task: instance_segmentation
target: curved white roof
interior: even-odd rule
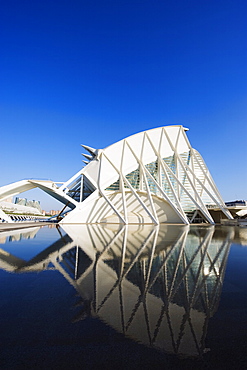
[[[89,154],[84,154],[88,164],[71,178],[60,186],[51,181],[25,180],[0,188],[0,199],[4,200],[11,195],[15,195],[25,190],[38,187],[74,210],[67,215],[62,222],[69,223],[119,222],[124,223],[158,223],[163,222],[188,223],[192,222],[198,213],[205,221],[213,224],[214,220],[208,209],[215,206],[222,211],[227,218],[232,218],[226,207],[202,157],[190,144],[186,134],[187,129],[180,125],[174,125],[155,128],[137,133],[119,141],[103,149],[95,149],[89,146],[83,145]]]

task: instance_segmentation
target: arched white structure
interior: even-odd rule
[[[162,222],[189,224],[198,212],[206,222],[213,224],[214,220],[209,212],[208,207],[216,207],[222,211],[227,218],[233,218],[224,203],[204,161],[199,153],[192,148],[185,133],[186,129],[181,125],[156,128],[138,133],[111,145],[104,149],[96,149],[83,145],[89,154],[84,154],[86,166],[66,182],[59,187],[56,183],[32,180],[27,180],[26,187],[38,187],[73,209],[61,222],[66,223],[98,223],[102,222],[117,223],[151,223],[158,224]],[[11,185],[6,186],[5,192],[9,197],[18,187],[12,184],[12,191],[8,191]],[[0,187],[0,199],[3,192]]]
[[[224,213],[227,218],[231,217],[201,156],[196,150],[192,148],[187,138],[184,126],[174,126],[161,127],[139,133],[122,140],[102,150],[96,150],[90,147],[83,146],[91,155],[84,155],[89,161],[86,167],[62,186],[63,190],[71,192],[72,187],[80,197],[78,206],[63,219],[62,223],[70,223],[121,222],[126,224],[131,223],[153,223],[157,224],[161,222],[180,223],[190,223],[190,216],[197,212],[209,223],[215,223],[208,210],[209,206],[216,206]]]
[[[0,201],[3,201],[8,198],[19,194],[26,191],[30,190],[34,188],[39,188],[56,199],[72,209],[79,203],[71,197],[66,195],[63,191],[59,191],[58,183],[52,181],[40,180],[22,180],[17,182],[7,185],[0,187]],[[0,218],[5,221],[12,223],[14,222],[4,211],[0,209]]]

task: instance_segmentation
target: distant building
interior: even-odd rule
[[[34,200],[27,200],[26,198],[22,198],[16,197],[15,202],[15,204],[17,204],[25,206],[34,208],[38,209],[40,213],[42,213],[42,209],[40,203],[40,201]]]
[[[31,216],[39,216],[43,214],[43,212],[40,206],[40,202],[38,201],[28,201],[27,199],[23,198],[16,198],[14,203],[13,203],[9,201],[13,198],[8,198],[3,201],[0,201],[0,221],[5,220],[9,221],[19,217],[24,216],[20,219],[24,220],[27,216],[33,215]],[[11,215],[19,215],[15,217]]]
[[[234,200],[236,201],[225,202],[226,206],[229,207],[243,207],[247,206],[247,201],[243,200]]]
[[[58,215],[60,212],[60,210],[52,210],[49,212],[47,213],[51,215],[51,216]]]
[[[236,201],[232,201],[226,202],[226,206],[227,206],[230,212],[235,219],[244,218],[246,218],[247,216],[247,201],[243,200],[234,200]]]

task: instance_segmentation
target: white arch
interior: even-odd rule
[[[42,180],[23,180],[0,187],[0,202],[10,197],[12,197],[26,191],[30,190],[34,188],[38,188],[45,192],[54,198],[71,208],[75,208],[78,202],[66,194],[62,191],[60,189],[55,182],[47,180],[48,181]],[[15,222],[2,210],[0,210],[0,218],[10,223]]]

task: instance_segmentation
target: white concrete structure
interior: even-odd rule
[[[192,148],[185,133],[187,129],[180,125],[156,128],[138,133],[111,145],[103,150],[93,148],[83,145],[89,154],[84,154],[86,166],[66,182],[61,184],[46,181],[26,180],[0,188],[0,199],[14,195],[34,187],[38,187],[73,209],[60,223],[98,223],[103,222],[128,224],[129,223],[181,223],[190,224],[198,213],[207,223],[215,223],[208,209],[216,206],[228,219],[233,218],[224,203],[207,167],[198,151]]]

